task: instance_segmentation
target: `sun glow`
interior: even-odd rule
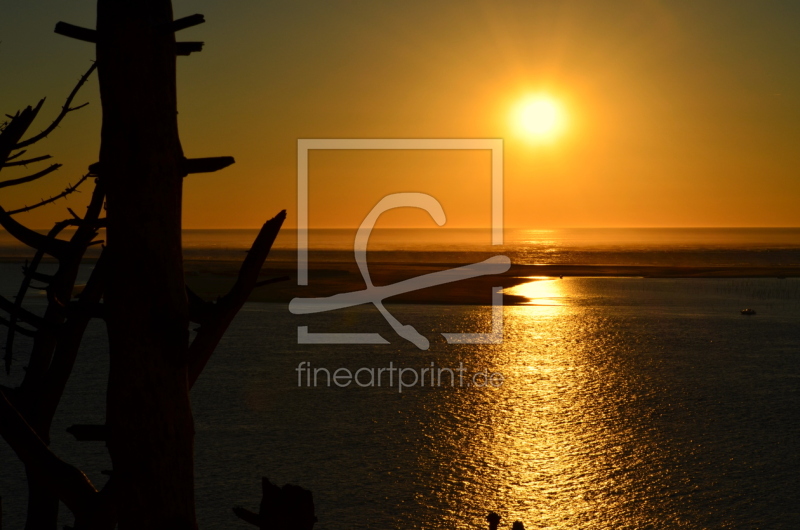
[[[525,99],[515,107],[513,115],[518,131],[530,139],[540,141],[549,141],[557,137],[564,130],[566,123],[566,118],[562,106],[557,100],[545,95],[536,95]]]

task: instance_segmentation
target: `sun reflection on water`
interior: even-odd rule
[[[504,307],[505,343],[462,349],[460,356],[469,356],[471,365],[485,364],[489,370],[502,372],[507,379],[502,388],[484,392],[466,391],[447,406],[456,408],[438,413],[459,418],[461,437],[445,436],[435,442],[443,453],[431,459],[441,461],[435,472],[438,503],[449,507],[450,516],[439,528],[475,528],[466,522],[480,522],[489,510],[498,511],[507,525],[519,519],[529,528],[572,529],[576,528],[611,529],[639,506],[632,506],[624,492],[629,490],[629,477],[619,466],[634,465],[639,456],[629,449],[635,438],[618,419],[618,400],[625,399],[625,394],[609,393],[609,374],[593,350],[601,342],[605,351],[618,346],[603,339],[603,320],[587,315],[582,308],[569,303],[570,281],[532,277],[532,281],[506,291],[530,298],[530,304]],[[469,506],[464,506],[464,495],[471,497]],[[649,523],[642,517],[643,529]]]
[[[569,304],[569,300],[563,279],[543,276],[532,276],[527,278],[531,281],[503,290],[505,294],[524,297],[529,300],[523,305],[552,306],[560,306]]]

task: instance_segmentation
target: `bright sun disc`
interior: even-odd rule
[[[523,133],[533,138],[540,139],[552,138],[562,129],[564,122],[563,112],[559,104],[554,100],[548,97],[535,97],[524,102],[518,107],[517,116],[518,125]]]

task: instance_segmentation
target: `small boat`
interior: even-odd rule
[[[741,314],[744,315],[755,315],[756,313],[756,311],[752,309],[748,308],[749,309],[745,309],[741,310]]]

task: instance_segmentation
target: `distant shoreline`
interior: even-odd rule
[[[461,305],[490,305],[492,293],[497,286],[506,289],[531,281],[535,278],[552,279],[576,277],[609,278],[614,277],[637,278],[800,278],[800,266],[699,266],[543,264],[539,265],[512,265],[509,271],[501,275],[480,277],[441,285],[423,290],[410,292],[386,299],[386,303]],[[365,284],[355,262],[309,262],[309,286],[298,286],[296,261],[268,259],[261,273],[261,280],[285,277],[289,279],[255,289],[249,300],[253,302],[287,303],[294,297],[320,297],[365,289]],[[232,260],[200,260],[186,259],[185,263],[186,281],[193,291],[208,301],[226,293],[235,281],[241,262]],[[462,266],[463,263],[441,264],[382,262],[370,262],[369,269],[374,285],[385,285],[430,273]],[[504,294],[504,305],[514,305],[527,302],[527,298]],[[0,263],[23,264],[26,258],[0,257]],[[84,263],[91,264],[95,259],[87,258]]]
[[[490,305],[492,292],[496,286],[505,289],[531,281],[533,277],[545,277],[550,279],[577,277],[708,278],[781,278],[800,277],[800,267],[700,267],[606,265],[513,265],[506,274],[475,278],[403,294],[387,299],[387,303],[462,305]],[[296,262],[268,261],[260,275],[265,279],[285,276],[290,279],[257,289],[251,296],[250,301],[287,303],[294,297],[319,297],[365,289],[365,285],[360,273],[354,263],[309,263],[309,286],[297,286]],[[186,283],[196,292],[208,300],[226,292],[234,280],[238,267],[238,263],[226,261],[198,261],[186,260]],[[436,264],[370,263],[370,274],[375,285],[384,285],[433,272],[457,267],[463,264]],[[505,294],[504,302],[507,306],[525,303],[527,298]]]

